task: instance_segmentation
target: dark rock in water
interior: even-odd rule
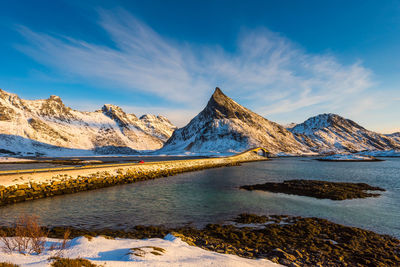
[[[341,200],[358,198],[375,197],[381,196],[379,195],[381,194],[368,192],[366,191],[385,191],[385,189],[378,187],[374,187],[364,183],[331,182],[314,180],[290,180],[278,183],[270,182],[264,184],[246,185],[240,187],[241,189],[252,190],[258,190],[267,191],[275,193],[281,193],[290,194],[313,197],[321,199]]]

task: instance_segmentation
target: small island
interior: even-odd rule
[[[318,158],[315,160],[322,161],[342,162],[361,162],[380,161],[384,161],[384,160],[376,158],[372,156],[355,154],[333,154],[335,155],[331,155],[320,158]]]
[[[381,194],[367,191],[386,191],[383,188],[371,186],[365,183],[332,182],[313,180],[289,180],[282,182],[268,182],[263,184],[247,185],[241,186],[240,189],[251,190],[259,190],[277,193],[281,193],[313,197],[320,199],[342,200],[349,199],[372,197],[377,197]]]

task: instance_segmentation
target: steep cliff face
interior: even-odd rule
[[[57,95],[44,100],[24,100],[13,94],[0,90],[0,149],[16,152],[29,153],[49,153],[69,149],[76,152],[89,151],[99,151],[106,154],[109,147],[111,153],[118,153],[118,148],[125,152],[133,152],[137,150],[153,150],[161,148],[175,128],[166,118],[152,120],[139,119],[133,114],[127,114],[118,106],[107,104],[100,110],[93,112],[81,112],[67,107]],[[144,118],[149,117],[153,115],[145,115]]]
[[[171,151],[212,152],[233,152],[242,151],[252,147],[261,146],[266,148],[273,153],[281,152],[294,153],[304,153],[309,152],[308,148],[300,143],[294,138],[293,134],[278,124],[268,120],[240,105],[228,97],[217,87],[206,107],[194,118],[186,126],[175,131],[162,150],[166,152]]]
[[[365,150],[383,150],[400,149],[400,145],[393,137],[373,132],[366,129],[353,121],[334,114],[322,114],[310,118],[304,122],[290,129],[299,141],[308,146],[314,151],[321,152],[339,152],[346,151],[355,152]]]

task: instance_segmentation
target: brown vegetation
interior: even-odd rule
[[[74,259],[57,257],[51,257],[53,258],[48,259],[52,261],[51,266],[54,267],[101,267],[101,265],[97,265],[93,263],[88,260],[82,258],[78,258]]]
[[[44,252],[45,248],[46,239],[48,235],[49,231],[39,225],[37,216],[33,215],[25,215],[19,217],[16,221],[14,227],[1,229],[0,232],[0,244],[3,251],[7,253],[17,252],[23,254],[34,254],[38,255]],[[70,246],[69,239],[71,232],[68,228],[63,233],[62,239],[60,242],[52,244],[48,249],[55,252],[54,256],[61,256],[64,250]]]
[[[3,231],[4,230],[0,231],[0,241],[3,243],[2,250],[8,253],[17,252],[23,254],[41,254],[45,247],[45,240],[47,236],[47,232],[39,225],[37,216],[31,215],[25,215],[18,218],[13,229],[14,234],[14,238],[9,238],[7,232]]]
[[[6,262],[0,262],[0,267],[20,267],[18,265]]]

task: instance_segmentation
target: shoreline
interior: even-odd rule
[[[180,173],[195,171],[212,168],[236,166],[246,162],[263,161],[268,160],[267,157],[258,155],[259,150],[266,151],[262,148],[255,148],[236,155],[227,157],[195,159],[168,161],[152,162],[140,164],[136,163],[132,164],[117,164],[109,166],[83,167],[68,167],[55,170],[45,170],[39,169],[35,172],[31,170],[22,171],[17,174],[7,175],[0,175],[0,206],[15,203],[43,198],[57,195],[68,194],[108,187],[115,185],[124,184],[176,175]]]
[[[202,228],[185,227],[171,228],[160,226],[135,226],[130,230],[115,230],[109,229],[91,230],[63,227],[49,227],[49,238],[63,238],[65,231],[69,229],[71,238],[87,238],[89,243],[93,237],[102,237],[106,239],[118,239],[141,240],[159,238],[164,238],[169,235],[179,238],[190,246],[221,254],[229,254],[249,259],[265,259],[278,264],[294,266],[372,266],[398,266],[400,262],[399,239],[359,228],[334,223],[327,220],[313,217],[301,217],[282,215],[268,215],[240,214],[231,221],[218,224],[209,224]],[[7,232],[9,236],[13,236],[13,228],[3,227],[1,229]]]

